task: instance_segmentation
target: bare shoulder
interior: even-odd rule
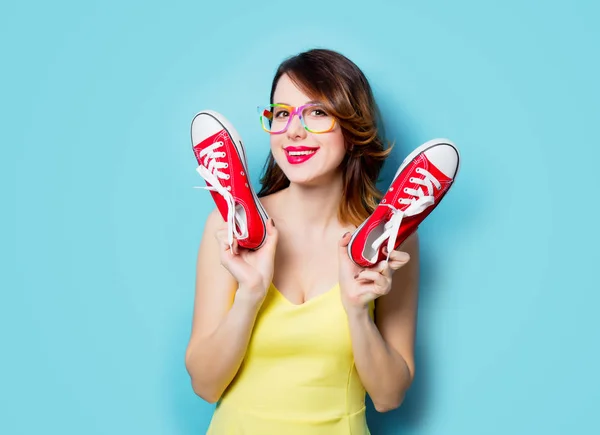
[[[205,223],[203,239],[207,234],[213,234],[223,225],[224,221],[218,208],[214,207],[212,211],[208,215]]]
[[[398,249],[411,255],[408,263],[394,273],[392,280],[392,287],[389,293],[376,300],[375,322],[384,340],[401,355],[406,362],[412,375],[414,376],[414,344],[416,328],[420,263],[419,252],[419,239],[418,232],[413,232]]]
[[[217,286],[221,284],[230,284],[226,287],[230,287],[235,284],[232,276],[220,263],[220,247],[216,236],[218,231],[227,226],[218,209],[214,208],[207,217],[202,237],[198,251],[196,267],[196,286],[197,290]]]
[[[196,336],[201,336],[209,334],[214,331],[231,306],[237,289],[237,282],[229,272],[220,263],[219,243],[215,235],[225,224],[220,212],[215,208],[207,216],[201,241],[198,250],[196,265],[195,290],[191,337],[188,351],[192,348],[191,344]]]
[[[282,206],[281,206],[284,189],[279,191],[259,198],[259,200],[269,215],[271,217],[275,218]]]

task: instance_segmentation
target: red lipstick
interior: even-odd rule
[[[308,160],[315,155],[319,148],[312,147],[300,146],[289,146],[284,149],[287,159],[290,164],[300,164]]]

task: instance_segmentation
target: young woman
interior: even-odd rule
[[[266,220],[266,237],[258,249],[242,248],[217,210],[209,214],[198,254],[196,292],[192,332],[185,360],[195,393],[210,403],[218,402],[208,433],[216,435],[236,434],[277,435],[368,435],[365,415],[365,392],[369,394],[377,410],[383,412],[399,407],[415,374],[414,345],[418,292],[419,257],[417,232],[411,233],[398,250],[384,253],[389,257],[369,267],[359,267],[347,254],[351,235],[374,211],[382,196],[375,186],[389,148],[384,145],[378,112],[369,83],[359,68],[342,54],[317,48],[284,60],[273,79],[270,103],[263,108],[264,128],[269,134],[271,150],[261,182],[260,205],[271,219]]]

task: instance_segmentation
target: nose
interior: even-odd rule
[[[288,138],[292,139],[297,138],[302,138],[306,137],[306,131],[303,126],[300,120],[299,114],[294,114],[291,120],[287,130],[287,134]]]

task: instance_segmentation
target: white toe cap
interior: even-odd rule
[[[458,171],[460,158],[458,150],[454,144],[447,140],[440,140],[438,143],[432,146],[424,153],[429,161],[447,177],[453,179],[456,175]]]
[[[197,114],[192,121],[191,132],[191,136],[193,144],[196,145],[207,138],[212,136],[222,130],[225,127],[218,121],[216,116],[210,111],[202,111]]]

